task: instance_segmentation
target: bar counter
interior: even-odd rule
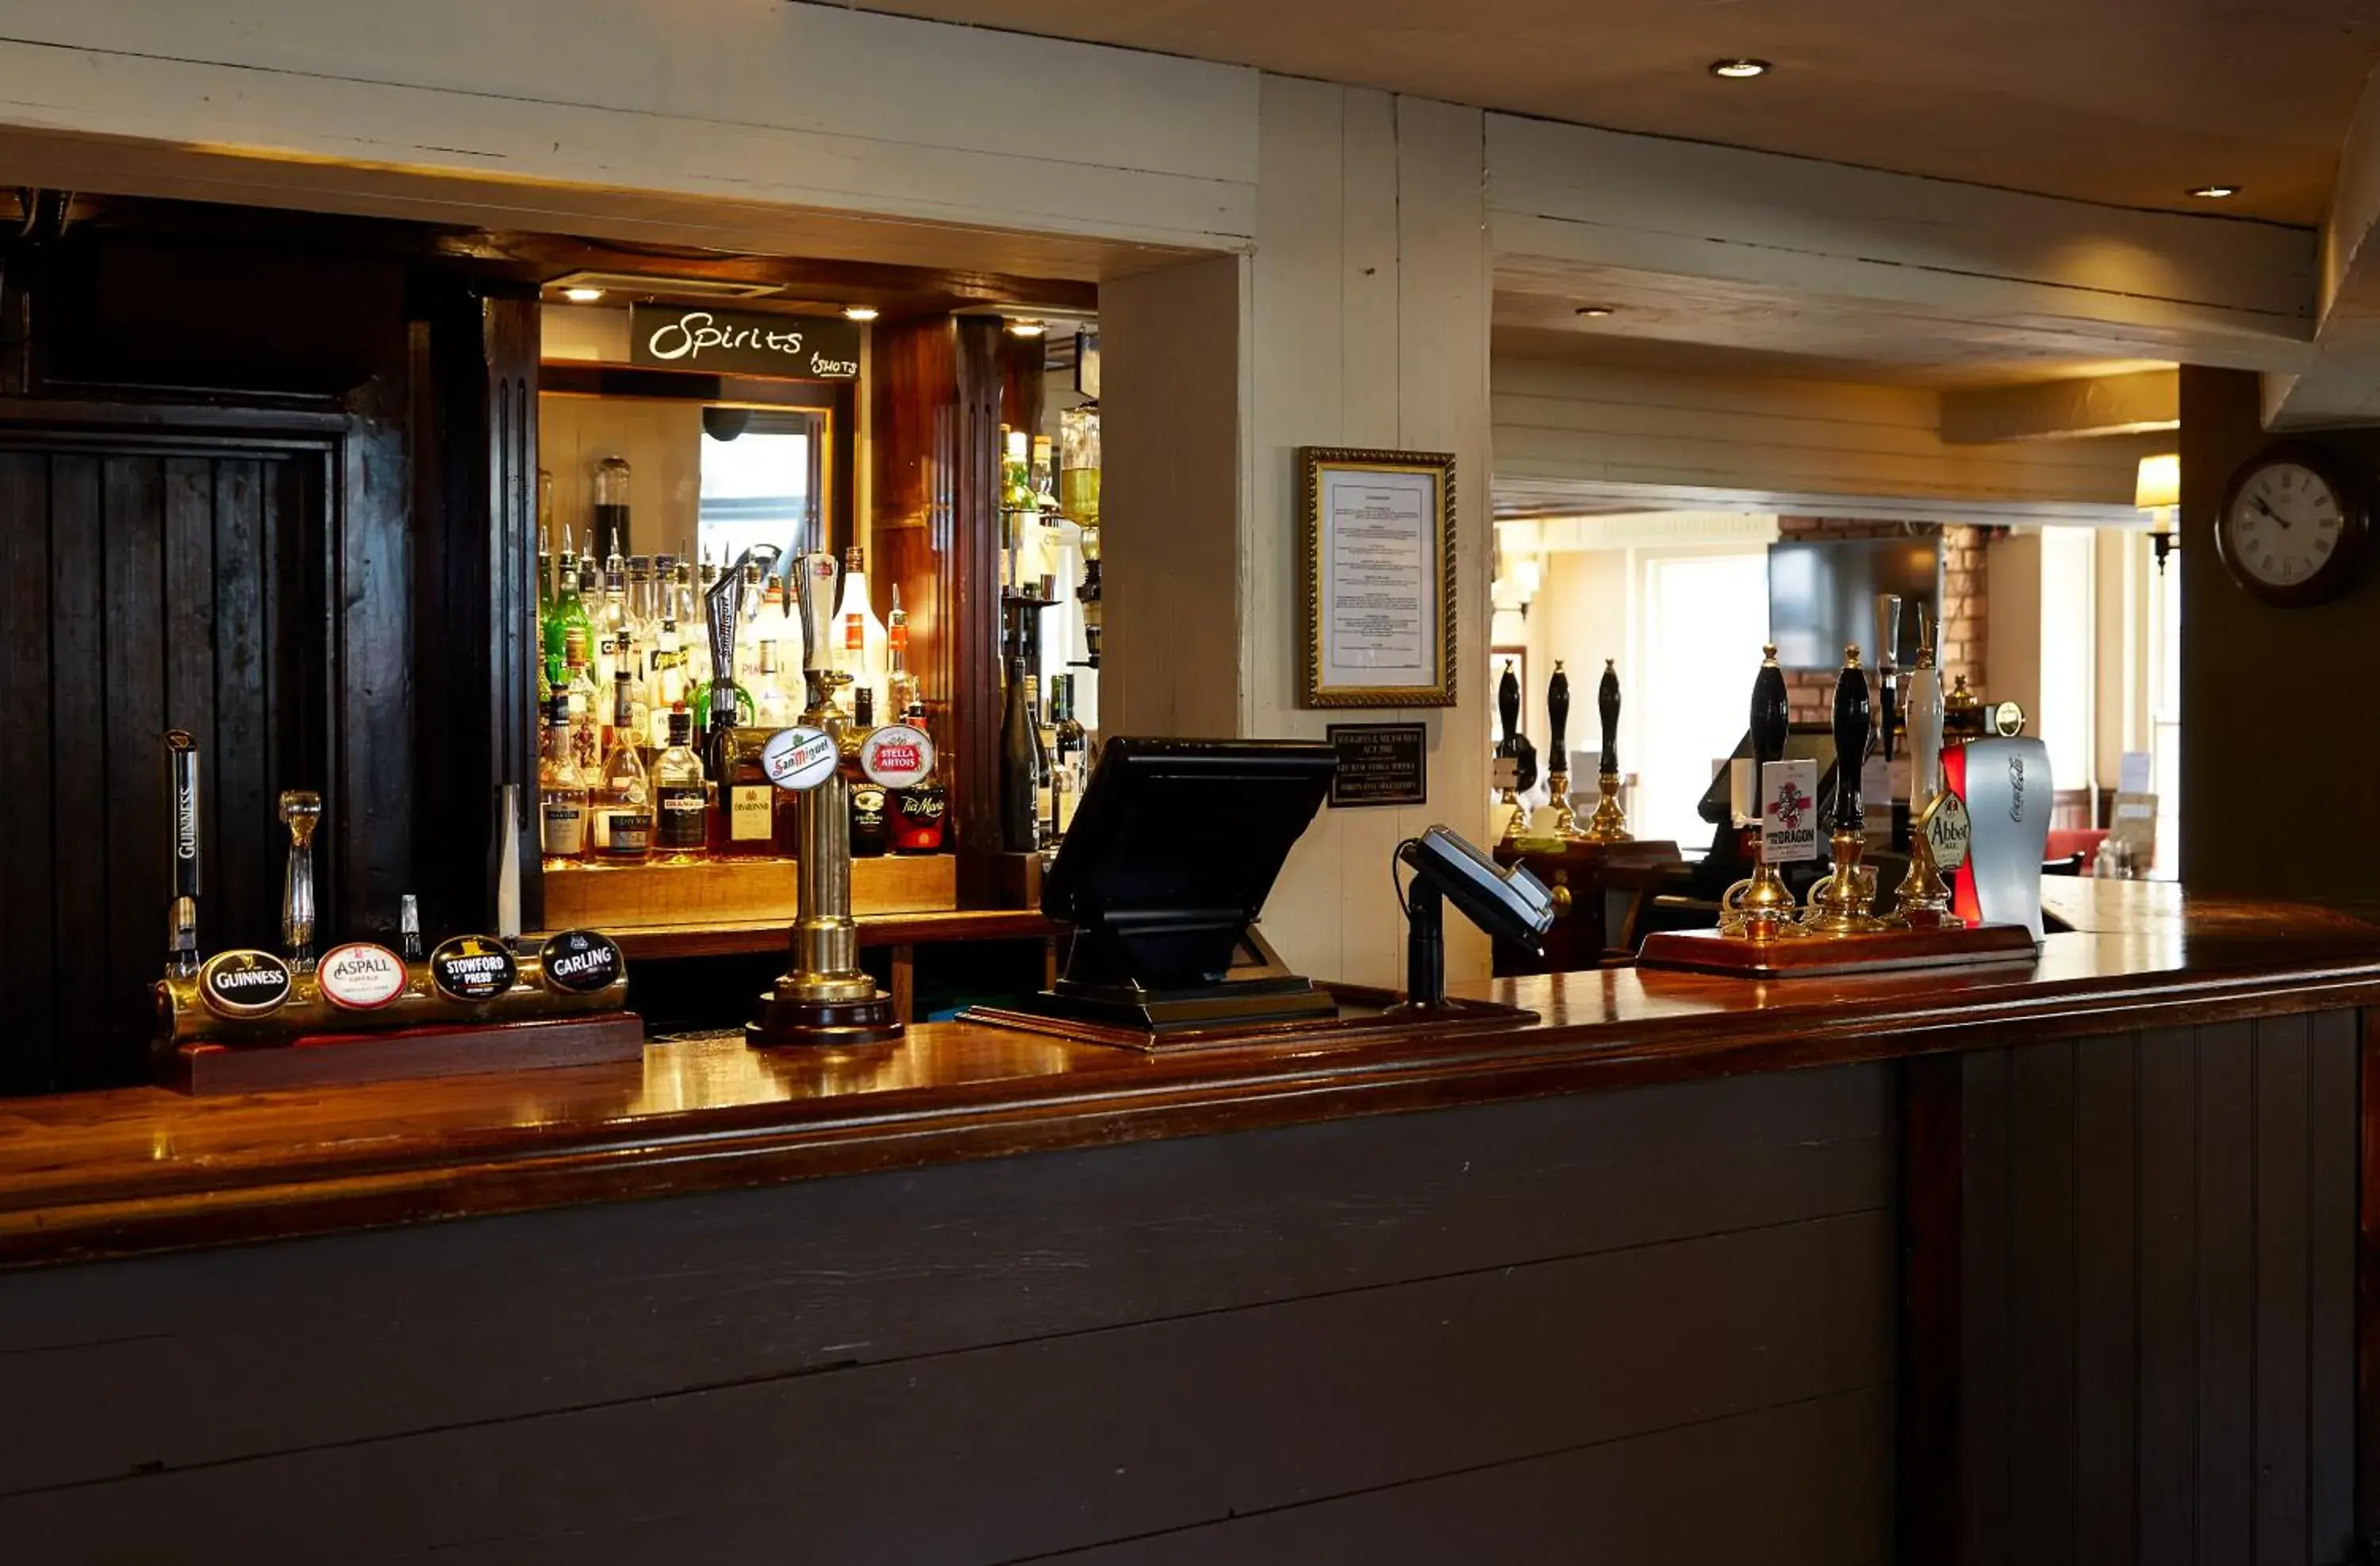
[[[1770,983],[1611,969],[1474,988],[1543,1014],[1538,1023],[1442,1038],[1147,1055],[970,1026],[921,1026],[895,1048],[769,1058],[725,1041],[653,1044],[640,1064],[201,1100],[141,1089],[0,1103],[0,1533],[16,1559],[522,1561],[774,1559],[901,1562],[1448,1561],[2343,1560],[2379,1496],[2355,1366],[2380,1279],[2357,1243],[2380,929],[2321,910],[2193,899],[2169,887],[2070,880],[2045,890],[2057,921],[2035,968]]]
[[[2380,996],[2380,929],[2314,908],[2190,900],[2169,884],[2076,880],[2047,883],[2053,918],[2072,928],[2048,938],[2035,969],[1755,982],[1617,968],[1455,988],[1536,1011],[1542,1020],[1497,1031],[1330,1048],[1281,1043],[1156,1056],[963,1023],[917,1025],[900,1044],[866,1050],[761,1055],[727,1038],[649,1045],[644,1062],[195,1100],[159,1087],[0,1101],[0,1267],[51,1263],[596,1201],[624,1200],[1145,1138],[1210,1135],[1376,1113],[1895,1058],[1961,1047],[2363,1004]]]

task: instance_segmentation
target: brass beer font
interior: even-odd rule
[[[1498,707],[1504,735],[1495,749],[1495,757],[1504,765],[1505,780],[1497,803],[1499,810],[1506,813],[1499,842],[1511,843],[1529,834],[1530,814],[1520,795],[1534,784],[1534,769],[1524,760],[1527,743],[1519,731],[1521,687],[1512,661],[1507,659],[1498,686]]]
[[[1547,835],[1556,839],[1575,839],[1582,833],[1570,794],[1569,753],[1566,747],[1567,722],[1571,703],[1570,686],[1561,660],[1556,660],[1548,689],[1547,699],[1549,726],[1548,816]]]
[[[796,916],[789,932],[789,968],[760,999],[759,1017],[746,1027],[747,1045],[758,1049],[868,1044],[898,1038],[905,1031],[890,999],[859,964],[856,925],[851,911],[850,795],[864,735],[846,720],[832,698],[850,675],[831,668],[826,633],[832,621],[832,556],[801,556],[805,585],[796,605],[801,626],[808,703],[799,726],[772,736],[763,755],[772,783],[796,793]]]
[[[1807,934],[1796,921],[1797,904],[1776,866],[1767,862],[1762,839],[1766,792],[1760,769],[1782,759],[1790,726],[1790,699],[1774,644],[1764,647],[1764,661],[1756,675],[1751,699],[1749,729],[1754,755],[1755,815],[1754,844],[1755,874],[1731,885],[1723,895],[1720,933],[1763,942]]]
[[[1605,844],[1631,841],[1626,820],[1619,800],[1620,779],[1616,744],[1617,725],[1621,710],[1621,692],[1614,660],[1608,659],[1598,687],[1597,706],[1601,723],[1601,746],[1597,778],[1600,798],[1585,834],[1585,841]]]
[[[1840,936],[1871,933],[1890,928],[1888,922],[1874,916],[1875,869],[1863,864],[1865,845],[1864,815],[1859,778],[1871,734],[1871,711],[1866,674],[1862,668],[1860,648],[1848,645],[1834,695],[1832,726],[1836,753],[1835,808],[1829,843],[1833,857],[1833,871],[1812,888],[1803,927],[1815,936]]]

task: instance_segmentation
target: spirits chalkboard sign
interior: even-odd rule
[[[1333,807],[1347,807],[1420,805],[1427,803],[1426,727],[1421,723],[1329,724],[1326,735],[1338,753],[1338,764],[1330,787],[1330,803]]]
[[[709,308],[637,304],[630,310],[630,361],[640,366],[731,374],[830,381],[856,379],[858,374],[861,330],[857,323],[837,318],[783,315]]]

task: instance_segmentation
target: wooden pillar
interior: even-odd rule
[[[917,674],[949,801],[946,832],[960,859],[961,898],[968,905],[991,905],[999,849],[997,744],[1000,719],[998,643],[998,433],[1000,419],[999,322],[994,318],[939,316],[880,327],[874,337],[872,534],[878,566],[887,582],[899,585],[909,625],[911,664]]]

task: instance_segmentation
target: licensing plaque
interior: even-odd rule
[[[1413,806],[1427,804],[1427,731],[1421,723],[1329,724],[1326,735],[1337,752],[1338,763],[1331,783],[1329,802],[1332,807]]]

